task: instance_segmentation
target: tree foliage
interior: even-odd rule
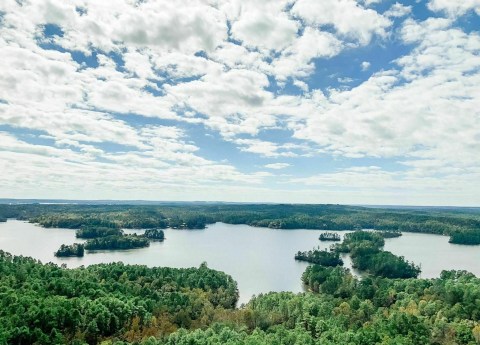
[[[75,243],[71,245],[67,245],[63,244],[60,247],[54,254],[57,257],[83,257],[84,255],[84,244]]]
[[[326,250],[314,249],[314,250],[302,252],[298,251],[294,258],[297,260],[325,266],[340,266],[344,264],[342,260],[337,252],[330,252]]]
[[[320,234],[319,239],[321,241],[341,241],[341,238],[339,234],[332,232],[325,232]]]
[[[76,231],[76,237],[79,238],[89,239],[101,237],[114,236],[119,236],[123,235],[123,231],[122,230],[118,228],[114,228],[95,226],[85,226],[80,229]]]
[[[385,242],[384,237],[380,232],[374,231],[356,231],[351,233],[346,234],[342,243],[332,246],[333,250],[338,253],[349,253],[352,259],[353,267],[377,276],[381,276],[387,278],[413,278],[418,276],[421,272],[420,267],[408,261],[402,256],[397,256],[387,251],[382,250]]]
[[[181,327],[187,328],[203,326],[215,311],[234,308],[238,297],[237,286],[231,277],[223,273],[209,269],[204,265],[197,269],[149,268],[142,266],[131,266],[118,263],[94,265],[86,268],[68,269],[51,264],[44,265],[34,259],[16,256],[0,251],[0,344],[60,344],[83,343],[96,344],[102,339],[108,337],[131,340],[148,335],[158,335],[172,332]]]
[[[164,232],[163,230],[159,229],[146,229],[143,235],[146,238],[153,240],[163,241],[165,239]]]
[[[111,236],[89,239],[85,244],[85,249],[90,250],[116,250],[131,249],[147,247],[151,244],[148,239],[142,236],[138,236],[134,234],[134,235]]]

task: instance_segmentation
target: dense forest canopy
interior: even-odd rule
[[[118,263],[95,265],[85,268],[67,269],[51,264],[44,265],[33,259],[16,256],[0,251],[0,344],[95,344],[103,338],[114,336],[124,339],[133,339],[154,335],[168,334],[181,327],[196,328],[205,325],[212,315],[234,307],[238,298],[237,286],[231,277],[221,272],[212,270],[203,265],[199,268],[180,269],[168,268],[148,268],[144,266],[130,266]]]
[[[325,345],[349,344],[356,345],[429,345],[472,345],[480,343],[480,279],[465,271],[444,271],[438,279],[392,279],[377,277],[369,277],[359,280],[343,267],[308,266],[302,279],[313,291],[297,294],[284,292],[262,294],[253,298],[245,306],[234,308],[238,296],[236,283],[226,274],[209,269],[203,263],[199,268],[181,269],[132,266],[117,263],[96,265],[85,268],[67,269],[51,264],[44,265],[33,259],[13,256],[0,251],[0,344],[83,344],[124,345],[128,344],[157,345],[272,345]]]
[[[470,209],[451,209],[371,208],[356,206],[327,205],[255,204],[189,204],[140,205],[91,205],[83,204],[77,205],[69,204],[55,205],[33,204],[0,204],[0,218],[17,218],[37,223],[45,227],[81,228],[91,226],[114,228],[129,228],[160,229],[168,227],[180,229],[201,229],[212,223],[219,222],[287,229],[305,228],[310,229],[341,230],[370,229],[395,232],[402,231],[449,235],[452,243],[467,244],[479,244],[480,222],[480,212],[475,212]]]

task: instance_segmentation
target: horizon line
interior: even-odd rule
[[[357,204],[327,203],[329,202],[321,203],[277,202],[257,201],[223,201],[217,200],[213,201],[203,200],[158,200],[136,199],[76,199],[42,198],[0,198],[0,204],[10,204],[17,201],[24,201],[24,204],[31,204],[35,203],[46,204],[71,204],[80,203],[87,204],[91,203],[108,205],[109,204],[120,203],[128,205],[130,203],[138,203],[153,204],[157,203],[166,204],[193,204],[197,203],[210,204],[252,204],[259,205],[263,204],[268,205],[331,205],[348,206],[397,208],[480,208],[480,206],[434,205],[420,205],[398,204]]]

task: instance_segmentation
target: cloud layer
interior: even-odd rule
[[[476,0],[458,2],[431,0],[424,4],[396,3],[389,6],[377,1],[333,0],[238,1],[190,0],[177,3],[162,1],[31,0],[27,1],[4,0],[0,5],[0,184],[3,197],[108,198],[306,202],[379,203],[480,204],[480,56],[479,30],[462,22],[479,21],[480,3]]]

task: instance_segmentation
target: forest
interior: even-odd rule
[[[214,314],[221,314],[224,309],[233,309],[238,298],[237,285],[229,275],[209,269],[205,263],[198,268],[181,269],[165,268],[148,268],[144,266],[129,266],[118,263],[93,265],[86,268],[68,269],[51,264],[43,264],[31,258],[16,256],[0,251],[0,344],[97,344],[100,340],[113,337],[131,341],[154,335],[158,336],[168,334],[180,328],[197,328],[205,325]]]
[[[175,204],[149,205],[120,205],[56,204],[52,205],[40,204],[0,204],[0,219],[14,218],[33,222],[45,227],[54,227],[78,229],[91,226],[113,228],[163,229],[169,227],[177,229],[203,229],[209,224],[219,222],[286,229],[348,230],[371,229],[392,232],[416,232],[449,235],[451,243],[466,244],[480,244],[480,213],[477,209],[409,208],[374,208],[355,206],[333,205],[269,204],[232,204],[179,203]]]
[[[371,276],[358,280],[344,267],[308,266],[302,278],[309,288],[308,292],[296,294],[287,292],[261,294],[252,298],[246,305],[235,307],[238,296],[236,283],[229,275],[208,268],[206,264],[191,269],[151,268],[113,263],[70,269],[51,264],[43,264],[33,259],[0,252],[0,344],[91,344],[114,345],[140,344],[145,345],[203,345],[226,344],[262,345],[347,344],[357,345],[384,344],[388,345],[459,344],[472,345],[480,343],[480,279],[465,271],[443,271],[438,279],[393,279]]]
[[[95,265],[71,269],[50,263],[43,264],[33,259],[0,252],[0,344],[194,345],[233,344],[257,345],[270,344],[350,344],[357,345],[480,344],[480,279],[465,271],[444,271],[438,279],[418,279],[419,267],[383,249],[386,237],[400,230],[390,228],[374,231],[356,231],[345,234],[343,242],[334,243],[330,251],[315,250],[297,253],[296,259],[310,262],[301,278],[307,292],[297,294],[285,292],[260,294],[244,305],[237,306],[238,291],[236,282],[227,274],[209,269],[206,262],[196,269],[157,268],[117,263]],[[29,220],[47,226],[67,225],[87,240],[84,249],[123,249],[130,246],[147,245],[152,238],[165,238],[161,227],[174,224],[180,229],[221,221],[237,222],[253,224],[253,219],[284,219],[294,217],[301,219],[336,219],[337,224],[375,214],[384,221],[403,215],[407,221],[431,221],[436,216],[439,223],[475,230],[476,213],[407,211],[373,210],[355,207],[258,205],[247,207],[241,204],[237,219],[232,214],[238,205],[178,206],[73,205],[0,205],[0,217]],[[342,266],[341,253],[350,253],[354,267],[366,273],[360,280]],[[120,235],[121,229],[139,226],[146,228],[144,235]],[[59,254],[70,255],[74,249],[63,245]],[[144,214],[146,221],[132,218]],[[358,223],[351,228],[364,228]]]
[[[238,291],[236,282],[225,273],[209,269],[206,263],[195,269],[154,268],[118,263],[102,264],[71,269],[0,251],[0,344],[149,345],[210,345],[223,344],[266,345],[341,344],[364,345],[480,344],[480,279],[465,271],[444,271],[437,279],[417,279],[420,267],[383,249],[385,239],[404,231],[428,232],[449,235],[453,243],[474,244],[479,230],[479,214],[473,211],[406,209],[385,209],[332,205],[148,205],[0,205],[0,219],[17,218],[49,227],[62,227],[77,229],[77,237],[87,239],[83,249],[122,249],[148,245],[150,240],[163,237],[163,228],[200,229],[214,222],[292,229],[296,228],[357,230],[345,235],[342,243],[333,243],[331,251],[315,250],[297,253],[296,259],[310,262],[301,278],[307,290],[303,293],[272,292],[254,296],[247,304],[237,306]],[[354,267],[366,273],[360,280],[341,264],[341,253],[350,253]],[[148,236],[123,235],[122,228],[143,228]],[[63,246],[57,252],[59,256],[77,254],[81,247]],[[373,229],[377,231],[362,231],[358,229]]]

